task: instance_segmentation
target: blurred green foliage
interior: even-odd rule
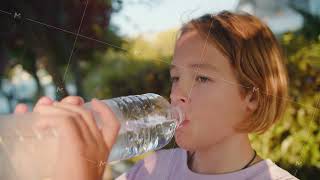
[[[162,95],[168,97],[170,90],[170,83],[169,64],[170,64],[174,47],[176,30],[172,29],[161,33],[151,39],[148,40],[142,37],[126,40],[124,47],[127,51],[115,51],[111,49],[104,53],[96,52],[93,58],[93,62],[100,62],[99,64],[89,63],[82,65],[86,75],[84,78],[84,86],[86,94],[91,96],[89,98],[95,97],[100,98],[106,98],[134,94],[139,94],[151,92],[157,93]]]
[[[140,94],[150,92],[167,95],[170,89],[168,65],[164,63],[159,62],[156,60],[146,60],[128,59],[124,54],[120,53],[115,53],[114,51],[110,51],[104,56],[101,54],[95,56],[103,58],[106,60],[101,62],[101,64],[95,66],[92,70],[94,72],[88,74],[85,78],[85,92],[92,97],[103,98],[103,99],[127,95]]]
[[[306,39],[305,36],[299,33],[287,33],[280,36],[280,41],[287,55],[287,64],[289,79],[289,92],[290,96],[288,100],[290,102],[286,112],[282,120],[277,123],[268,131],[262,135],[252,135],[251,138],[255,147],[261,156],[270,158],[281,166],[287,169],[301,179],[313,179],[320,174],[320,133],[319,129],[320,125],[320,52],[320,41],[316,39],[314,40]]]

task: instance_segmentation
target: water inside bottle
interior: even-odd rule
[[[111,162],[115,160],[120,160],[130,158],[143,153],[147,152],[151,150],[156,150],[161,148],[167,144],[173,136],[175,129],[177,125],[176,121],[170,120],[162,116],[157,115],[148,117],[148,123],[142,120],[132,121],[128,121],[123,124],[119,133],[116,143],[113,147],[109,157],[108,162]]]

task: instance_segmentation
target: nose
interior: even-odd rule
[[[170,96],[171,104],[174,105],[180,105],[184,106],[186,104],[190,102],[190,98],[189,100],[187,92],[182,90],[181,88],[177,87],[172,87],[171,90]]]

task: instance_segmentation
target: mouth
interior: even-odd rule
[[[178,127],[179,128],[181,128],[187,126],[190,122],[190,120],[185,119],[185,121],[184,119]]]

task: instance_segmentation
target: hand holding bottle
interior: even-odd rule
[[[50,98],[44,97],[38,101],[35,107],[34,112],[38,113],[41,119],[34,125],[36,130],[40,131],[52,128],[56,130],[59,139],[58,158],[56,166],[55,165],[54,179],[64,180],[65,179],[93,180],[102,179],[103,172],[112,146],[115,142],[120,126],[119,122],[107,106],[97,100],[92,100],[92,109],[99,113],[102,124],[102,130],[98,129],[91,111],[82,108],[83,100],[78,97],[69,97],[59,102],[53,102]],[[23,105],[17,105],[15,113],[22,113],[28,111]]]
[[[46,147],[37,149],[37,153],[33,153],[34,156],[29,156],[24,153],[14,156],[24,158],[26,162],[35,164],[25,167],[31,171],[29,167],[37,167],[44,170],[34,172],[35,176],[43,176],[49,174],[53,171],[59,172],[59,169],[67,174],[59,173],[63,177],[68,178],[67,172],[70,175],[77,175],[77,171],[82,170],[81,172],[97,174],[99,175],[103,168],[97,171],[88,170],[90,163],[94,165],[103,167],[107,163],[127,159],[144,153],[152,150],[156,150],[161,148],[168,144],[174,135],[175,130],[184,118],[184,114],[180,108],[173,106],[162,96],[152,93],[126,96],[84,103],[80,97],[71,96],[66,98],[60,102],[54,102],[48,98],[42,98],[36,105],[34,111],[35,113],[28,116],[17,116],[3,117],[9,128],[21,130],[18,134],[35,134],[38,138],[38,133],[33,131],[29,126],[31,124],[37,124],[38,129],[49,130],[39,134],[50,133],[48,137],[41,141],[36,141],[34,145],[38,147]],[[58,138],[59,141],[55,140],[50,132],[50,128],[57,129],[63,137]],[[62,163],[60,160],[56,168],[51,165],[46,168],[45,162],[51,162],[64,157]],[[25,105],[18,105],[16,109],[16,113],[25,112],[27,108]],[[46,119],[37,123],[30,123],[25,121],[37,119]],[[5,136],[15,135],[15,132],[7,131],[2,133]],[[16,142],[23,147],[23,143],[15,140],[11,142]],[[23,175],[30,171],[24,171],[17,173]],[[74,166],[73,171],[65,170]],[[69,149],[64,153],[63,148]],[[22,148],[14,147],[18,151]],[[60,153],[56,153],[56,146]],[[50,147],[54,147],[55,151],[51,152],[53,148]],[[77,155],[81,153],[81,158]],[[18,163],[20,158],[16,158]],[[81,176],[86,177],[83,173]],[[99,150],[97,154],[95,150]],[[37,160],[31,162],[32,159]]]

